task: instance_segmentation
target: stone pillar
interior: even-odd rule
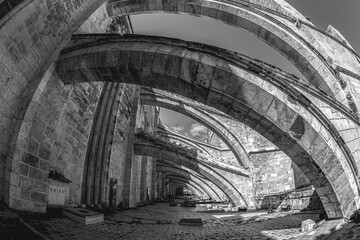
[[[154,158],[152,160],[152,170],[151,183],[150,198],[151,200],[155,200],[157,197],[157,183],[156,179],[157,181],[156,174],[156,164],[157,160],[158,159]]]
[[[145,156],[142,156],[141,167],[140,189],[140,200],[142,201],[146,201],[147,183],[147,160],[148,162],[147,158],[149,157]]]
[[[116,116],[116,112],[117,104],[115,104],[119,96],[120,84],[116,83],[105,83],[95,114],[92,127],[91,133],[89,138],[83,177],[82,192],[82,202],[88,204],[99,204],[103,201],[108,201],[108,186],[109,188],[108,174],[109,160],[110,156],[109,147],[111,150],[111,144],[110,144],[114,131],[114,119]]]
[[[128,137],[127,146],[126,156],[124,164],[124,178],[119,181],[122,183],[120,187],[119,185],[119,190],[122,200],[125,204],[129,204],[130,202],[131,181],[132,165],[134,153],[133,148],[134,150],[134,138],[136,126],[136,121],[138,108],[139,104],[140,88],[136,88],[138,89],[135,92],[134,97],[132,103],[132,110],[130,114],[130,125]]]

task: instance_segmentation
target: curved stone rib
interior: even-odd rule
[[[203,196],[207,195],[210,196],[208,192],[203,188],[201,187],[197,184],[191,180],[189,180],[185,178],[182,177],[184,176],[176,175],[167,174],[165,177],[167,180],[171,180],[170,181],[167,181],[166,185],[167,185],[172,182],[173,182],[172,180],[176,180],[186,184],[187,185],[191,186],[195,189],[200,193],[199,196]]]
[[[355,160],[346,144],[335,127],[324,113],[303,94],[280,78],[278,78],[278,72],[273,72],[269,69],[265,70],[263,69],[264,63],[260,61],[252,59],[246,56],[222,49],[192,42],[186,42],[181,40],[166,38],[146,36],[127,35],[129,36],[123,37],[115,36],[108,38],[108,42],[103,39],[97,43],[101,45],[107,43],[111,44],[114,41],[127,42],[132,39],[138,43],[160,42],[164,44],[179,47],[185,47],[194,51],[198,51],[202,53],[213,55],[213,57],[218,57],[230,62],[238,67],[243,69],[268,82],[287,94],[292,99],[296,101],[308,110],[326,128],[338,144],[346,158],[353,175],[358,176],[358,169]],[[213,93],[219,95],[227,95],[223,91],[225,90],[221,88],[219,89],[212,89]],[[95,42],[82,45],[79,50],[84,47],[96,46],[96,40]],[[131,83],[140,84],[142,83],[133,81],[138,78],[136,76]],[[356,179],[354,182],[359,190],[359,183]],[[226,98],[231,98],[234,96],[226,96]],[[195,58],[199,58],[199,54],[200,53],[196,53],[198,56]],[[71,51],[68,49],[65,53]],[[221,75],[219,76],[222,78],[225,76]],[[77,47],[73,50],[76,52]],[[211,68],[215,68],[216,64],[215,65]],[[165,86],[159,86],[160,88]]]
[[[343,216],[351,213],[359,204],[357,197],[359,193],[358,182],[351,162],[342,150],[343,143],[336,142],[337,138],[333,131],[327,124],[328,120],[319,115],[315,115],[311,101],[291,87],[281,88],[268,79],[257,74],[253,67],[256,63],[246,59],[242,59],[239,55],[216,48],[178,40],[161,38],[133,36],[110,41],[69,52],[61,56],[58,63],[58,74],[65,83],[72,83],[88,81],[116,81],[148,86],[179,94],[206,104],[226,113],[249,126],[279,147],[283,151],[299,166],[320,194],[324,206],[330,218]]]
[[[247,202],[242,195],[229,181],[212,169],[208,167],[201,163],[197,163],[181,155],[175,153],[168,150],[165,150],[158,146],[146,144],[142,144],[134,143],[134,150],[135,154],[140,155],[144,155],[154,157],[158,159],[162,159],[183,166],[192,170],[200,174],[212,182],[218,187],[222,189],[228,198],[236,205],[244,205],[249,206],[248,200]]]
[[[197,172],[191,169],[181,165],[179,165],[169,161],[170,160],[162,160],[162,162],[166,163],[166,164],[171,166],[174,170],[174,168],[182,170],[190,173],[191,175],[196,176],[200,179],[208,184],[210,189],[214,189],[215,194],[218,195],[219,199],[220,200],[224,199],[217,194],[222,192],[224,197],[226,195],[222,188],[221,190],[216,184],[215,184]]]
[[[157,170],[158,172],[171,173],[175,173],[181,175],[182,175],[186,178],[195,178],[191,180],[198,182],[198,184],[202,186],[208,190],[206,190],[209,195],[210,196],[214,199],[219,200],[221,200],[220,196],[218,195],[217,191],[222,192],[222,190],[218,188],[216,190],[209,186],[209,184],[203,179],[197,176],[197,174],[190,173],[190,172],[186,170],[168,166],[157,166]]]
[[[237,53],[236,55],[248,60],[249,61],[255,63],[255,64],[248,68],[263,77],[268,77],[268,80],[275,81],[274,83],[278,85],[286,91],[290,84],[291,86],[299,89],[324,102],[330,106],[343,114],[350,119],[356,124],[360,126],[360,120],[358,115],[347,107],[340,101],[323,91],[318,89],[302,80],[292,74],[288,73],[281,69],[277,67],[271,65],[259,60],[253,59],[241,54]],[[104,34],[82,34],[78,35],[73,35],[73,39],[75,42],[80,41],[74,45],[70,44],[68,47],[63,50],[63,54],[64,53],[75,50],[84,46],[96,45],[96,41],[100,43],[105,39],[118,38],[118,35]],[[80,39],[84,40],[82,44]],[[336,68],[337,72],[340,68]],[[194,46],[198,44],[193,43]]]
[[[184,176],[171,173],[169,173],[164,175],[165,179],[169,179],[171,181],[167,182],[169,183],[173,180],[177,180],[182,182],[188,184],[198,190],[198,192],[202,193],[202,194],[198,196],[205,196],[209,197],[211,196],[209,192],[202,186],[190,179],[185,178]]]
[[[179,186],[184,186],[188,187],[199,196],[205,196],[206,192],[195,185],[180,178],[173,177],[166,180],[168,180],[165,184],[165,186],[171,185],[170,188],[175,188]]]
[[[323,30],[317,27],[313,24],[296,10],[291,6],[288,3],[285,11],[279,11],[282,7],[283,6],[275,7],[276,10],[270,7],[262,5],[260,5],[264,3],[259,4],[245,0],[220,0],[225,3],[228,2],[235,5],[239,4],[243,5],[269,13],[277,16],[292,23],[297,24],[303,24],[313,29],[336,42],[350,51],[359,58],[360,58],[360,56],[356,53],[352,47]],[[295,10],[298,14],[292,15],[294,14],[288,13],[287,12],[288,8],[291,8],[291,10]]]
[[[221,138],[229,147],[233,152],[239,163],[243,165],[246,169],[252,166],[250,159],[242,145],[233,133],[230,132],[227,127],[215,120],[209,115],[194,108],[183,104],[175,99],[162,98],[162,97],[154,94],[150,94],[142,92],[140,100],[142,104],[153,105],[162,107],[170,109],[183,114],[192,118],[202,124],[208,128]]]
[[[224,23],[250,32],[287,57],[290,62],[294,64],[305,77],[317,87],[331,96],[335,96],[339,101],[343,101],[345,95],[339,84],[334,71],[321,54],[302,37],[287,25],[266,13],[255,8],[233,2],[211,1],[207,0],[195,1],[180,1],[174,4],[171,0],[160,1],[159,4],[154,4],[150,1],[134,2],[130,0],[113,0],[108,3],[107,10],[109,16],[120,16],[136,14],[162,12],[187,14],[195,16],[207,17],[215,19]],[[319,72],[319,64],[322,68]]]
[[[166,141],[167,137],[171,134],[171,140],[174,140],[173,143],[178,144],[184,147],[190,147],[190,148],[195,150],[199,153],[203,152],[202,153],[201,155],[205,155],[209,156],[211,155],[203,146],[209,147],[208,146],[208,144],[203,144],[200,142],[190,138],[184,137],[180,134],[177,134],[171,131],[163,126],[159,125],[157,129],[157,135],[162,139]],[[216,149],[220,151],[220,149],[216,148]]]
[[[219,162],[210,158],[206,158],[199,156],[191,154],[192,155],[187,155],[187,148],[182,147],[170,142],[164,141],[154,137],[150,140],[151,136],[147,136],[147,139],[142,138],[138,136],[136,136],[135,140],[135,144],[138,146],[144,145],[158,147],[166,151],[172,151],[177,154],[187,158],[190,159],[196,163],[200,163],[212,165],[210,166],[229,172],[236,174],[241,176],[250,177],[250,172],[239,167]],[[184,150],[182,152],[178,152],[178,149]]]

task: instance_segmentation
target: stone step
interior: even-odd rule
[[[86,224],[84,225],[99,223],[104,221],[104,214],[99,213],[94,211],[89,210],[80,208],[66,208],[63,210],[63,214],[68,217],[74,220]]]
[[[203,224],[202,219],[200,218],[182,218],[184,219],[180,219],[179,224],[180,225],[198,226],[202,226]]]

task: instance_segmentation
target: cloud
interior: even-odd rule
[[[198,123],[193,123],[195,124],[192,124],[189,131],[191,136],[195,138],[194,139],[206,142],[208,142],[208,138],[209,138],[208,134],[209,130],[204,126]]]
[[[178,123],[176,126],[172,126],[171,129],[175,132],[180,133],[184,131],[184,127],[183,126],[179,126]]]
[[[204,135],[202,134],[207,133],[208,129],[204,126],[198,123],[195,123],[191,125],[190,130],[190,134],[195,137],[195,136]]]

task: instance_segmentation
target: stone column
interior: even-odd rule
[[[89,204],[99,204],[103,201],[107,201],[108,183],[109,151],[109,147],[111,150],[111,146],[110,142],[114,132],[114,119],[116,116],[116,110],[117,106],[116,101],[118,99],[120,90],[121,88],[119,83],[105,83],[95,114],[92,127],[91,133],[89,138],[83,177],[82,192],[82,202]]]
[[[151,164],[152,162],[152,170],[151,185],[150,198],[151,200],[155,200],[157,197],[157,189],[156,172],[156,165],[157,159],[155,158],[153,158]]]
[[[146,200],[147,182],[147,165],[148,157],[146,156],[142,156],[141,166],[141,170],[140,187],[140,199],[141,201],[145,201]]]
[[[126,204],[129,204],[130,202],[131,181],[132,165],[134,153],[134,138],[136,127],[136,122],[137,114],[139,103],[140,92],[140,88],[136,88],[138,89],[135,92],[134,97],[132,103],[132,110],[130,116],[130,126],[129,130],[127,146],[126,157],[124,165],[124,179],[123,179],[119,181],[123,184],[119,187],[119,192],[121,196],[122,201]]]

